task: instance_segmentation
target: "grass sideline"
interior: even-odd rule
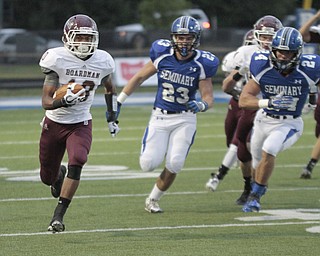
[[[43,74],[38,63],[30,64],[3,64],[3,62],[0,66],[0,79],[41,79],[43,78]]]
[[[65,218],[66,232],[59,234],[50,234],[45,232],[57,200],[50,197],[49,188],[38,181],[27,181],[28,177],[38,177],[38,143],[40,132],[39,123],[44,113],[42,109],[0,110],[0,214],[1,224],[0,233],[1,255],[55,255],[60,252],[66,255],[242,255],[258,254],[263,255],[318,255],[320,249],[319,234],[307,232],[305,229],[320,225],[319,202],[320,179],[319,166],[316,166],[312,180],[299,180],[300,170],[308,159],[314,142],[314,127],[315,123],[311,114],[304,116],[305,130],[301,139],[290,149],[278,155],[274,173],[271,178],[267,194],[262,199],[262,210],[276,211],[285,209],[294,213],[299,209],[306,209],[307,214],[293,215],[286,213],[286,218],[273,219],[274,214],[262,212],[249,214],[241,212],[241,208],[233,202],[240,195],[243,185],[239,168],[231,169],[215,193],[207,192],[203,187],[212,171],[216,171],[226,150],[223,123],[226,112],[226,104],[216,104],[212,110],[198,115],[198,130],[194,145],[191,149],[184,169],[160,203],[165,212],[158,215],[147,214],[144,210],[144,200],[154,184],[155,177],[143,177],[138,164],[141,137],[150,115],[150,106],[125,107],[121,109],[120,125],[122,129],[117,138],[112,139],[108,132],[104,116],[104,108],[93,108],[93,143],[87,166],[101,166],[96,171],[84,169],[82,182]],[[249,217],[260,217],[261,220],[245,220]],[[160,169],[147,175],[158,176]],[[107,165],[111,168],[107,173],[102,167]],[[26,179],[20,182],[18,177]]]

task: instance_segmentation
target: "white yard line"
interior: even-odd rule
[[[219,228],[249,227],[256,226],[274,226],[297,225],[301,225],[320,224],[320,221],[305,221],[301,222],[295,222],[273,223],[253,223],[235,224],[237,223],[229,224],[205,225],[197,225],[175,226],[167,226],[136,228],[121,228],[105,229],[83,230],[66,231],[59,233],[54,234],[61,235],[75,234],[86,233],[105,233],[112,232],[145,231],[169,230],[186,229],[190,229]],[[53,235],[52,232],[36,232],[32,233],[20,233],[4,234],[0,234],[0,237],[11,237],[30,236],[34,236]]]
[[[148,195],[148,194],[109,194],[105,195],[92,195],[74,196],[74,199],[92,199],[100,198],[133,197],[144,197]],[[35,198],[14,198],[0,199],[0,203],[11,202],[35,201],[57,200],[56,198],[50,197],[37,197]],[[268,191],[311,191],[316,191],[320,190],[320,187],[300,187],[298,188],[290,188],[272,189],[268,189]],[[207,191],[203,190],[205,191],[190,191],[172,192],[168,192],[167,191],[166,196],[175,195],[187,195],[206,194],[210,194],[214,192]],[[220,190],[213,193],[237,193],[242,192],[242,190]]]

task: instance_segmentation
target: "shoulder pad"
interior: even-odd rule
[[[197,54],[197,61],[198,61],[203,65],[206,75],[206,77],[211,77],[215,75],[219,66],[220,62],[220,60],[215,55],[210,52],[201,50],[196,50]]]
[[[152,60],[153,60],[164,54],[170,54],[171,49],[172,49],[170,40],[160,39],[153,42],[153,43],[150,50],[150,56]]]

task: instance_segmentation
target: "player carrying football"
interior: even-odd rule
[[[42,106],[46,110],[45,117],[42,122],[42,131],[40,141],[40,176],[43,183],[50,186],[52,195],[59,199],[52,218],[49,224],[48,230],[54,232],[64,231],[65,227],[63,218],[79,185],[82,168],[87,161],[92,141],[92,117],[90,111],[96,89],[100,85],[105,86],[105,96],[107,107],[106,115],[111,135],[115,136],[119,131],[116,120],[117,105],[116,100],[115,88],[111,80],[111,75],[115,70],[115,62],[109,53],[98,49],[99,34],[95,20],[85,15],[74,15],[67,20],[64,26],[63,39],[64,47],[53,48],[44,53],[40,61],[40,65],[45,76],[42,99]],[[60,99],[54,97],[55,92],[59,86],[68,84],[65,96]],[[68,155],[68,167],[60,165],[66,150]],[[75,84],[80,84],[85,88],[77,92],[72,91]]]

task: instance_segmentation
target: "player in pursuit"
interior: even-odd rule
[[[224,177],[223,173],[226,174],[229,169],[238,161],[237,154],[238,144],[238,140],[236,134],[236,130],[243,111],[238,105],[239,96],[246,81],[245,77],[241,77],[243,78],[234,84],[233,90],[228,90],[226,93],[232,96],[228,104],[228,109],[224,125],[226,137],[226,142],[228,149],[225,155],[219,168],[218,169],[218,173],[211,173],[211,177],[206,184],[206,188],[212,191],[216,190],[219,183]],[[237,51],[230,52],[223,58],[221,66],[222,71],[225,73],[226,78],[236,67],[234,63],[234,56]],[[243,42],[242,46],[256,44],[253,33],[255,31],[251,28],[244,36]],[[251,176],[251,173],[248,174]],[[239,201],[240,199],[236,200]]]
[[[320,77],[320,56],[316,55],[301,55],[302,51],[303,41],[300,32],[294,28],[288,27],[284,27],[277,32],[272,42],[271,51],[263,51],[254,53],[251,61],[250,70],[252,77],[245,86],[240,96],[239,103],[240,107],[251,109],[259,109],[254,121],[253,133],[251,139],[251,152],[253,159],[252,164],[255,171],[255,179],[248,200],[242,209],[245,212],[259,211],[261,209],[260,198],[265,194],[269,179],[274,169],[276,156],[282,151],[291,147],[301,137],[303,130],[303,121],[301,117],[301,113],[309,93],[317,90],[316,85],[319,81]],[[261,100],[256,96],[261,93],[263,98]]]
[[[212,77],[216,74],[219,64],[218,58],[210,52],[198,50],[200,39],[201,28],[197,20],[189,16],[181,16],[173,22],[171,29],[171,40],[158,40],[153,43],[150,50],[150,56],[151,60],[129,81],[120,94],[118,98],[119,103],[122,104],[126,99],[137,88],[147,79],[157,73],[158,84],[158,88],[151,117],[142,140],[140,163],[141,169],[146,172],[152,171],[160,165],[165,158],[165,166],[151,192],[145,201],[145,210],[151,213],[158,213],[162,212],[158,202],[165,192],[170,188],[176,177],[183,167],[190,148],[193,143],[196,132],[196,113],[204,112],[213,105],[213,94]],[[200,91],[201,99],[196,98],[196,91]]]
[[[232,93],[237,82],[243,79],[247,82],[250,78],[251,75],[249,71],[252,53],[261,50],[270,50],[271,43],[276,32],[283,27],[281,21],[277,18],[270,15],[266,15],[257,20],[253,27],[254,40],[257,44],[241,46],[237,49],[233,60],[234,68],[228,76],[224,79],[222,87],[223,91],[227,93]],[[249,150],[248,143],[253,125],[253,121],[256,114],[256,109],[242,109],[240,117],[238,121],[235,133],[235,137],[237,141],[237,148],[236,152],[239,160],[244,182],[244,189],[241,195],[236,201],[237,204],[242,205],[246,202],[251,190],[251,184],[254,177],[251,167],[252,157]],[[212,178],[207,182],[206,187],[213,191],[216,189],[221,180],[227,175],[230,166],[221,165],[217,174],[211,174]]]
[[[315,131],[315,137],[317,138],[316,142],[313,147],[310,158],[306,165],[303,168],[301,173],[300,178],[305,179],[311,179],[313,169],[314,169],[320,158],[320,98],[318,93],[314,93],[309,95],[309,102],[305,105],[304,110],[304,114],[314,110],[314,118],[316,122]],[[316,25],[320,19],[320,10],[318,10],[316,14],[309,19],[299,30],[302,35],[304,42],[311,43],[316,43],[320,46],[320,24]]]

